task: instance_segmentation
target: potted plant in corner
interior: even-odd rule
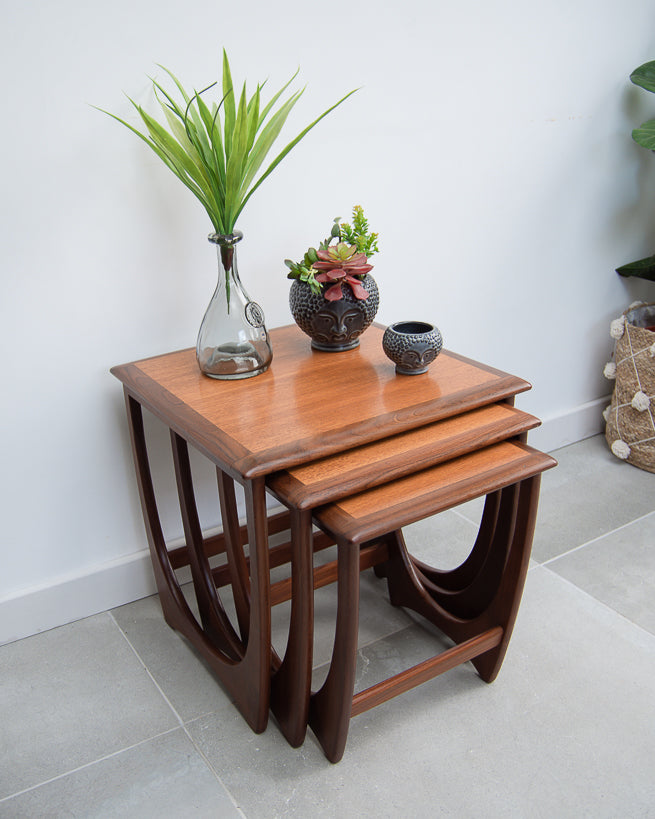
[[[318,250],[310,246],[299,263],[288,259],[284,261],[289,269],[287,277],[294,280],[290,288],[289,305],[294,319],[302,331],[312,339],[311,346],[317,350],[332,352],[351,350],[359,345],[359,337],[373,321],[379,305],[379,293],[376,282],[370,273],[373,267],[368,261],[378,250],[378,234],[371,232],[362,207],[356,205],[353,209],[352,224],[340,222],[340,217],[335,217],[329,237],[320,243]]]
[[[615,456],[647,471],[655,472],[655,304],[637,303],[629,307],[622,316],[611,323],[610,333],[615,342],[614,359],[605,366],[604,374],[615,382],[610,406],[603,412],[606,423],[606,440]],[[655,281],[655,255],[620,266],[617,271],[620,275]],[[639,66],[630,76],[631,82],[655,94],[655,60]],[[655,119],[651,119],[632,131],[632,138],[638,144],[650,150],[655,150]]]
[[[655,281],[655,254],[654,255],[623,265],[616,270],[620,275],[628,277],[632,276]],[[630,78],[632,83],[650,92],[655,94],[655,61],[650,61],[640,66],[631,73]],[[637,144],[655,152],[655,119],[651,119],[632,131],[632,138]]]
[[[142,132],[117,116],[105,111],[143,140],[203,205],[214,227],[208,240],[217,246],[219,266],[218,285],[201,324],[196,349],[198,364],[204,374],[217,379],[242,379],[265,372],[273,357],[262,309],[247,294],[240,281],[236,260],[236,246],[243,234],[235,229],[236,221],[251,196],[284,158],[315,125],[355,92],[350,92],[315,119],[278,153],[268,165],[264,164],[289,114],[305,89],[296,91],[283,101],[282,97],[296,77],[298,72],[265,104],[262,95],[263,83],[257,85],[253,94],[248,97],[245,81],[237,97],[227,54],[223,49],[222,86],[218,101],[208,104],[204,95],[218,84],[213,83],[200,91],[187,92],[174,74],[160,65],[176,88],[169,92],[156,80],[152,80],[155,97],[162,110],[166,125],[159,122],[134,101],[130,99],[146,129]]]

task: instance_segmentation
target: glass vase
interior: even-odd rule
[[[209,234],[209,241],[217,245],[218,265],[218,284],[200,326],[196,349],[197,360],[201,371],[206,375],[215,379],[232,380],[247,378],[265,372],[272,361],[272,350],[261,307],[249,297],[240,280],[237,265],[236,244],[244,237],[240,230],[228,235]]]

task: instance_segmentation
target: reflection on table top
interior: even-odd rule
[[[240,477],[251,478],[339,452],[515,395],[530,388],[526,381],[444,350],[424,375],[400,377],[382,351],[383,326],[373,325],[362,336],[358,349],[337,353],[312,351],[309,339],[294,325],[273,329],[270,334],[274,355],[271,367],[265,374],[238,381],[211,380],[199,372],[193,348],[114,367],[111,372],[123,382],[131,395],[218,464]]]

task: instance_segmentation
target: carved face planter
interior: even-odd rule
[[[429,366],[436,358],[442,347],[442,338],[439,330],[432,324],[416,321],[408,321],[391,324],[385,331],[382,342],[384,351],[388,358],[396,364],[396,373],[404,375],[414,375],[427,372]]]
[[[291,311],[294,319],[302,331],[312,339],[311,346],[317,350],[332,352],[349,350],[359,346],[359,337],[373,322],[379,306],[379,293],[375,280],[368,272],[361,280],[361,284],[369,294],[367,299],[356,299],[350,288],[345,285],[342,289],[342,299],[330,301],[312,292],[308,284],[297,279],[291,285],[289,300]]]

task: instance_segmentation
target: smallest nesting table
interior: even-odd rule
[[[524,583],[536,513],[540,473],[556,462],[526,445],[525,436],[539,421],[513,407],[514,396],[531,386],[523,380],[444,350],[424,376],[398,376],[381,350],[382,328],[374,325],[362,336],[360,348],[337,354],[312,351],[307,338],[294,325],[271,331],[274,359],[269,371],[255,378],[231,382],[210,380],[199,372],[191,349],[112,368],[123,385],[144,519],[165,620],[190,640],[208,663],[254,731],[265,730],[270,706],[291,745],[301,744],[309,723],[332,762],[342,758],[351,717],[461,662],[471,659],[484,680],[491,681],[498,672],[511,634]],[[440,627],[455,643],[452,649],[368,691],[353,695],[357,636],[359,571],[370,566],[388,582],[391,603],[414,609]],[[468,559],[456,570],[445,572],[413,559],[400,531],[407,524],[482,495],[487,497],[479,533]],[[142,413],[144,407],[169,426],[186,546],[172,550],[164,540],[151,476]],[[337,626],[332,665],[323,689],[311,692],[314,587],[338,580]],[[207,538],[199,522],[187,446],[193,446],[215,464],[223,533]],[[284,657],[278,657],[271,645],[270,606],[291,599],[289,636]],[[191,567],[199,617],[194,615],[183,596],[175,572],[183,564]],[[312,552],[337,542],[339,559],[314,571]],[[270,568],[290,561],[290,580],[271,585]],[[245,488],[246,522],[238,521],[234,481]],[[270,492],[286,505],[288,512],[268,516],[265,493]],[[220,588],[231,586],[236,618],[230,619],[221,600]],[[288,542],[270,549],[268,535],[289,529]],[[224,555],[220,566],[209,562],[217,554]]]

